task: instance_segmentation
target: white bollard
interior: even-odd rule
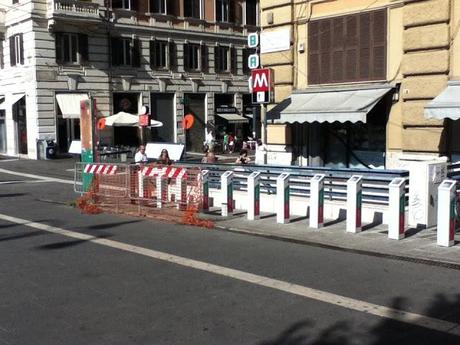
[[[248,209],[247,216],[248,220],[255,220],[260,218],[260,178],[261,172],[252,172],[248,177],[247,181],[248,197]]]
[[[276,201],[277,219],[277,223],[282,224],[289,223],[290,217],[290,188],[289,184],[290,174],[288,173],[283,173],[277,177],[276,190]]]
[[[209,171],[204,169],[201,173],[202,189],[202,211],[207,212],[209,211]]]
[[[310,227],[317,229],[323,227],[324,223],[324,186],[325,174],[316,174],[310,181],[310,210],[309,214],[310,222]]]
[[[393,239],[399,240],[405,237],[405,189],[406,183],[404,178],[394,178],[389,185],[389,210],[388,233],[388,238]]]
[[[233,175],[234,175],[232,171],[226,171],[221,177],[221,182],[222,204],[222,216],[226,217],[233,214]]]
[[[182,210],[186,210],[187,206],[187,175],[185,175],[181,177],[176,179],[176,195],[177,209]]]
[[[440,246],[449,247],[454,245],[454,241],[456,222],[455,216],[456,200],[456,180],[444,180],[438,188],[438,197],[437,220],[437,244]]]
[[[347,182],[347,197],[346,232],[355,233],[361,232],[362,228],[361,216],[362,200],[362,176],[354,175]]]
[[[157,205],[158,209],[163,207],[163,203],[166,201],[168,193],[167,183],[167,179],[165,179],[163,174],[159,173],[156,177],[156,193]]]

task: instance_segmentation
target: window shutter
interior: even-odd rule
[[[230,22],[233,22],[238,25],[241,25],[242,23],[243,14],[242,7],[241,3],[239,1],[231,0],[229,2],[229,7],[233,8],[234,16],[233,20]]]
[[[208,48],[206,44],[202,44],[201,47],[201,70],[202,72],[206,72],[207,71],[209,66],[208,59]]]
[[[169,67],[171,70],[175,70],[177,66],[177,59],[176,46],[174,42],[169,42]]]
[[[133,40],[132,53],[132,66],[135,67],[140,67],[140,57],[141,53],[140,48],[140,43],[139,39],[135,39]]]
[[[233,47],[231,48],[230,49],[230,69],[231,73],[236,74],[238,74],[238,52],[237,48]]]
[[[151,68],[155,68],[156,64],[155,57],[155,40],[150,40],[149,45],[149,52],[150,64]]]
[[[88,46],[88,36],[84,34],[79,34],[78,37],[79,52],[81,61],[80,60],[81,64],[84,64],[88,62],[89,61]]]
[[[372,66],[371,75],[373,79],[386,79],[386,36],[387,28],[386,11],[382,10],[373,13],[372,22]]]
[[[111,56],[112,64],[113,66],[117,66],[121,64],[121,54],[123,54],[120,38],[112,37],[111,40]]]
[[[190,52],[189,45],[188,43],[184,43],[183,48],[183,53],[184,65],[185,69],[190,69]]]
[[[316,84],[320,83],[320,71],[319,48],[319,21],[314,21],[309,23],[308,30],[308,84]]]
[[[15,44],[15,41],[14,36],[13,36],[9,38],[9,42],[10,56],[10,64],[11,66],[15,66],[16,64]]]
[[[326,83],[331,80],[331,55],[332,20],[322,20],[320,23],[320,83]]]
[[[354,15],[345,17],[345,77],[345,81],[356,81],[358,78],[358,71],[357,67],[358,61],[358,23],[357,16]]]
[[[217,72],[219,72],[222,70],[221,55],[221,51],[220,46],[215,46],[214,50],[215,52],[214,56],[215,58],[215,67]]]
[[[228,17],[228,21],[231,23],[235,23],[236,19],[236,4],[235,6],[234,1],[229,1],[229,5],[228,12],[229,10]],[[221,18],[224,19],[226,18]]]
[[[19,45],[20,63],[22,66],[24,63],[24,48],[23,39],[23,35],[22,32],[19,36]]]
[[[342,82],[344,78],[343,76],[344,72],[344,22],[343,17],[332,19],[333,32],[332,33],[332,82]]]
[[[56,62],[61,62],[63,57],[62,56],[62,48],[63,50],[62,43],[62,34],[60,33],[56,33],[55,36],[55,44],[56,58]]]
[[[366,80],[370,79],[371,59],[371,31],[370,33],[371,25],[371,17],[370,13],[366,13],[359,16],[359,47],[360,45],[359,54],[359,59],[358,63],[359,69],[359,80]]]

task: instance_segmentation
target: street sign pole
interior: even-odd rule
[[[266,105],[264,103],[260,105],[261,121],[261,134],[262,144],[264,149],[263,160],[264,164],[267,164],[267,119],[266,114],[267,110]]]

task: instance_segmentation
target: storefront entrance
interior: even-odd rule
[[[24,154],[24,155],[28,154],[27,128],[27,122],[26,107],[25,96],[22,96],[18,101],[13,104],[13,118],[15,123],[17,138],[17,150],[18,154]]]
[[[152,93],[151,96],[151,118],[158,121],[162,122],[163,126],[159,128],[152,128],[151,135],[151,140],[155,141],[166,142],[175,142],[175,127],[176,125],[174,113],[175,102],[174,98],[174,94]]]
[[[202,152],[203,148],[203,144],[205,139],[205,129],[206,125],[205,114],[205,94],[184,94],[184,115],[191,114],[194,116],[194,122],[193,127],[186,131],[186,147],[187,151],[198,152]]]

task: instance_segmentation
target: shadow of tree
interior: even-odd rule
[[[460,323],[460,293],[450,298],[442,294],[438,294],[433,297],[432,303],[419,314],[434,320],[421,319],[413,319],[411,323],[401,321],[401,312],[410,310],[409,300],[404,297],[397,297],[392,300],[391,306],[392,310],[387,318],[378,318],[376,324],[365,329],[362,324],[357,325],[350,321],[339,321],[323,329],[314,329],[314,320],[307,319],[295,323],[284,330],[275,338],[257,343],[259,345],[350,345],[354,344],[379,345],[408,345],[412,344],[423,345],[455,345],[460,344],[460,326],[456,326]],[[373,315],[369,318],[377,318]]]
[[[89,241],[90,240],[82,240],[79,239],[75,240],[67,240],[48,244],[42,245],[35,247],[35,249],[42,250],[56,250],[63,249],[71,247],[82,244]],[[102,234],[104,235],[94,236],[94,238],[109,238],[113,236],[114,235],[108,234]]]
[[[85,229],[98,230],[100,230],[112,228],[128,224],[137,223],[141,221],[142,220],[132,220],[128,221],[124,221],[108,223],[100,224],[93,225],[85,227]]]

